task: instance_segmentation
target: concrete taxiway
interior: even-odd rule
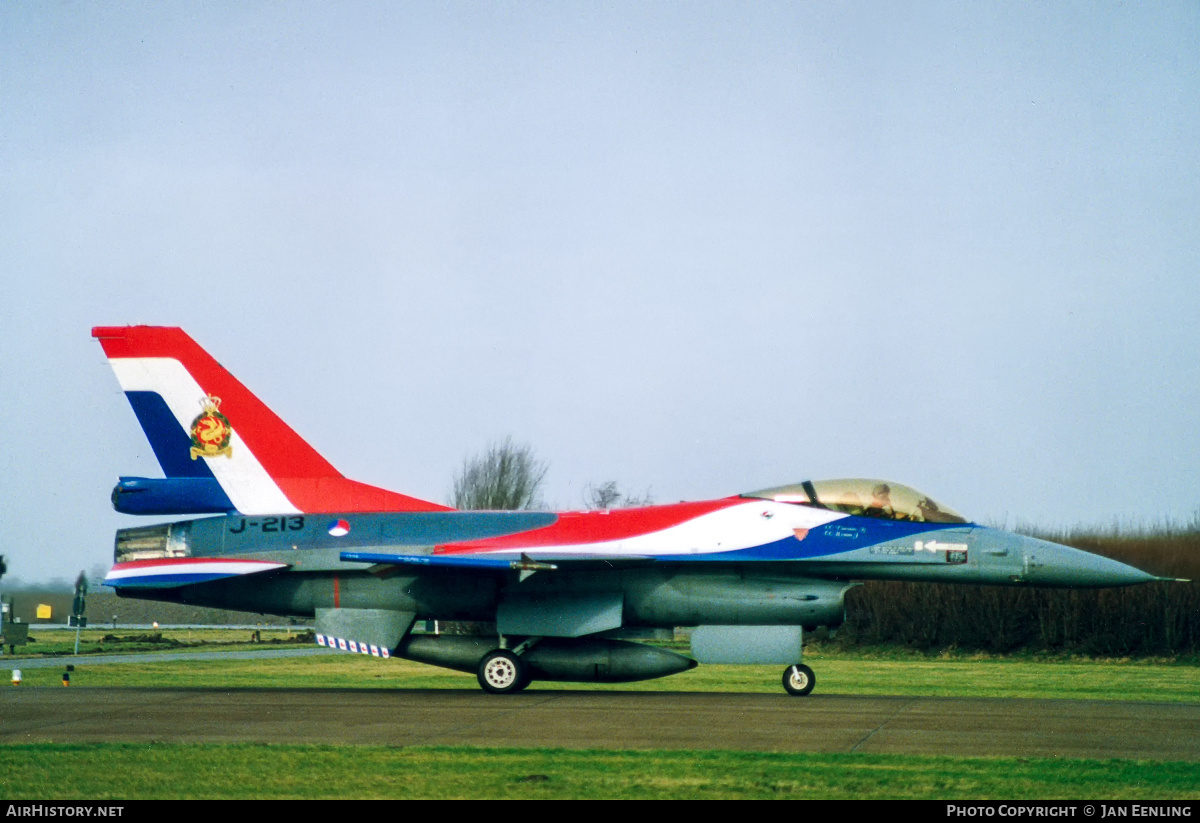
[[[538,691],[536,686],[518,695],[494,696],[475,690],[259,689],[6,688],[0,691],[0,743],[127,741],[377,744],[399,746],[456,745],[627,749],[721,749],[765,751],[1153,759],[1200,761],[1200,705],[1068,700],[884,697],[828,695],[793,698],[788,695]]]

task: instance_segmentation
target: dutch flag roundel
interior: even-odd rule
[[[328,532],[330,535],[339,537],[348,534],[350,530],[350,525],[346,519],[339,519],[331,522],[328,527]]]

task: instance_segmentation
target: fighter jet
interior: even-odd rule
[[[326,648],[383,658],[398,657],[472,673],[487,693],[518,693],[533,681],[622,682],[663,677],[707,663],[783,664],[782,687],[793,696],[811,693],[816,676],[802,660],[804,632],[843,623],[846,591],[867,579],[1055,587],[1127,586],[1160,579],[1130,566],[1080,550],[972,523],[951,508],[899,483],[868,479],[812,480],[711,500],[606,511],[528,512],[462,511],[350,480],[339,472],[179,328],[136,326],[93,328],[166,476],[162,478],[121,477],[111,496],[117,511],[131,514],[208,516],[117,531],[114,564],[104,582],[123,596],[314,619],[316,643]],[[692,626],[691,657],[638,641],[649,630]],[[494,628],[493,633],[465,636],[413,630],[434,621],[468,621]]]

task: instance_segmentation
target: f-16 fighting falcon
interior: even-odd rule
[[[495,694],[517,693],[533,681],[622,682],[663,677],[706,663],[779,664],[786,691],[803,696],[813,691],[815,675],[802,661],[803,632],[842,624],[846,591],[866,579],[1060,587],[1126,586],[1160,579],[1122,563],[1077,549],[974,524],[938,501],[902,484],[868,479],[812,480],[704,501],[600,511],[539,512],[461,511],[347,479],[179,328],[136,326],[93,328],[166,477],[121,477],[111,496],[117,511],[134,515],[204,516],[117,531],[114,564],[104,583],[124,596],[314,619],[317,643],[332,649],[384,658],[394,656],[476,674],[481,688]],[[692,657],[631,640],[650,629],[692,626]],[[412,631],[417,621],[470,621],[496,627],[491,635],[465,636]]]

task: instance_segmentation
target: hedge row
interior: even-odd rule
[[[847,593],[847,620],[838,639],[844,645],[900,644],[925,650],[950,647],[993,652],[1040,650],[1075,652],[1093,655],[1200,654],[1200,583],[1155,583],[1123,588],[1071,590],[992,586],[971,586],[872,581]],[[1200,532],[1167,532],[1126,535],[1115,533],[1043,533],[1036,535],[1118,559],[1161,576],[1200,578]]]

